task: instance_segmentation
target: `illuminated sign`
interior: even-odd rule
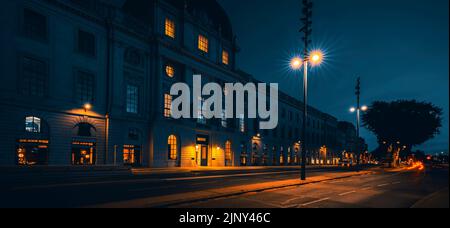
[[[95,146],[95,143],[89,142],[81,142],[76,141],[72,142],[72,145],[84,146],[88,146],[91,147]]]
[[[45,140],[29,139],[19,139],[18,142],[21,143],[29,143],[44,144],[49,144],[49,140]]]
[[[209,143],[209,136],[200,135],[198,136],[197,137],[197,144],[202,145],[208,145]]]

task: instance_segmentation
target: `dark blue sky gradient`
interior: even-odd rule
[[[347,111],[355,104],[354,91],[356,76],[362,76],[362,103],[369,104],[378,100],[414,99],[433,102],[445,110],[444,125],[441,135],[421,147],[428,152],[448,151],[449,117],[449,0],[315,0],[313,46],[323,48],[327,54],[326,64],[312,71],[310,82],[310,104],[343,120],[354,122],[354,116]],[[238,66],[261,80],[280,83],[281,90],[300,98],[301,79],[288,69],[289,58],[302,48],[298,31],[300,26],[300,0],[219,0],[231,18],[241,51],[238,57]],[[377,146],[376,139],[372,134],[364,129],[362,134],[368,141],[372,150]]]

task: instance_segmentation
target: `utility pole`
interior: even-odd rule
[[[361,106],[360,102],[361,90],[361,77],[358,77],[357,79],[356,90],[355,94],[357,98],[357,121],[356,144],[357,163],[358,166],[360,163],[360,158],[361,154],[360,147],[360,133],[361,115]]]
[[[305,35],[302,38],[304,45],[304,83],[303,88],[304,94],[304,101],[303,124],[302,128],[303,136],[302,151],[301,174],[301,180],[306,180],[306,165],[307,139],[307,124],[308,112],[307,114],[308,106],[307,102],[308,100],[308,71],[309,51],[308,47],[311,42],[310,37],[312,34],[312,13],[313,3],[309,0],[303,0],[302,16],[301,21],[303,22],[303,26],[299,31]]]

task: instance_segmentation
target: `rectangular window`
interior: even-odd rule
[[[96,52],[96,46],[95,35],[91,33],[85,31],[79,30],[78,33],[78,44],[77,42],[78,48],[78,52],[89,56],[95,56]]]
[[[222,53],[222,63],[225,65],[229,65],[229,53],[227,51],[223,50]]]
[[[47,83],[47,77],[48,79],[47,72],[48,72],[47,68],[47,64],[43,61],[36,59],[28,57],[24,57],[22,60],[22,76],[19,87],[22,94],[24,95],[38,97],[43,97],[46,95]]]
[[[176,37],[176,26],[174,21],[168,18],[166,18],[165,21],[165,35],[173,39]]]
[[[209,42],[208,38],[202,35],[199,35],[198,38],[198,49],[206,53],[210,52],[209,51]]]
[[[228,121],[226,117],[226,110],[224,110],[222,111],[221,126],[224,128],[228,128]]]
[[[240,115],[239,120],[239,128],[240,132],[245,133],[246,129],[245,122],[245,115]]]
[[[170,118],[171,116],[172,96],[168,94],[165,94],[164,99],[164,117],[166,118]]]
[[[78,71],[77,74],[76,95],[77,101],[81,104],[87,104],[85,103],[93,104],[94,102],[94,82],[95,78],[93,74],[81,71]]]
[[[31,10],[27,9],[24,10],[23,21],[23,29],[24,35],[30,38],[34,39],[43,40],[47,40],[47,20],[46,16],[43,15]]]
[[[203,124],[206,125],[207,123],[207,121],[203,114],[206,111],[204,105],[203,105],[205,101],[204,99],[200,98],[199,99],[198,105],[199,103],[198,110],[198,117],[197,121],[199,124]]]
[[[136,114],[138,113],[139,103],[139,89],[137,86],[131,85],[127,85],[126,92],[126,109],[127,113],[131,113]]]

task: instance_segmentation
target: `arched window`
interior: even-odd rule
[[[169,160],[177,160],[178,152],[177,136],[171,135],[168,139],[168,152]]]
[[[231,150],[232,145],[230,141],[227,141],[225,145],[225,157],[227,161],[231,161],[232,159],[232,148]]]
[[[25,128],[26,132],[35,133],[41,133],[41,119],[36,117],[30,116],[32,117],[26,117],[25,122]]]
[[[77,135],[81,137],[92,137],[93,135],[91,130],[93,129],[95,130],[93,126],[91,124],[87,123],[80,123],[76,126],[78,126],[78,131]]]

